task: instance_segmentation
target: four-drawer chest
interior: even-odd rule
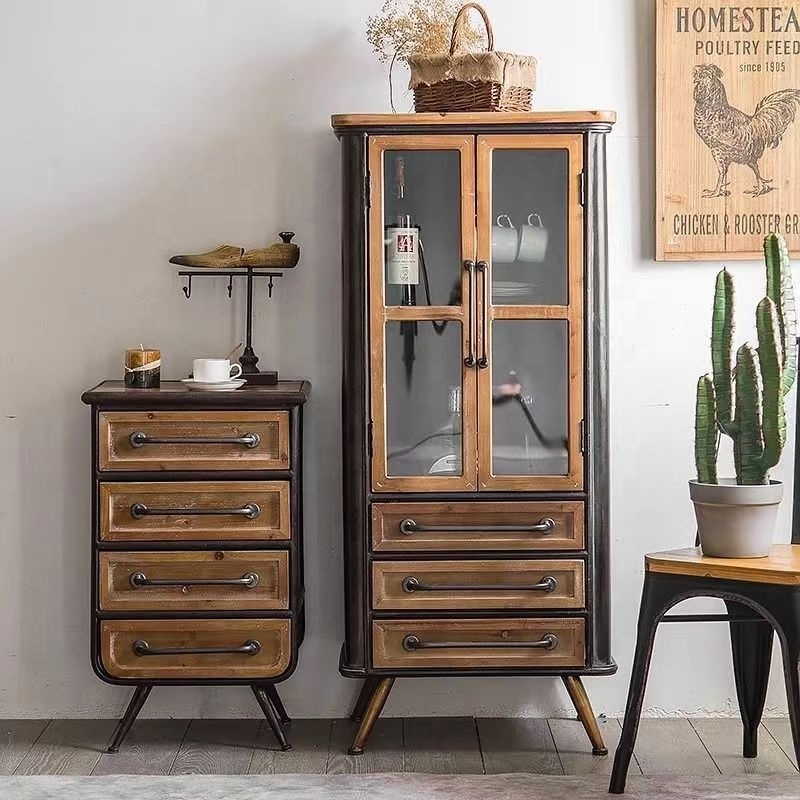
[[[137,687],[108,749],[116,752],[154,685],[248,684],[284,750],[289,747],[280,723],[289,721],[274,685],[293,673],[304,631],[304,596],[302,536],[302,412],[311,388],[307,381],[281,381],[276,386],[244,388],[233,392],[190,392],[179,382],[163,382],[160,389],[129,389],[120,381],[107,381],[82,395],[92,412],[92,665],[98,676],[106,682]]]

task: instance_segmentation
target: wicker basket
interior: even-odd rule
[[[433,56],[411,55],[408,60],[411,70],[410,88],[414,89],[415,111],[420,112],[437,112],[530,111],[536,82],[536,58],[494,51],[493,31],[486,11],[478,3],[467,3],[459,11],[454,22],[449,54]],[[472,8],[480,13],[485,24],[488,38],[488,51],[479,53],[457,53],[461,18]]]

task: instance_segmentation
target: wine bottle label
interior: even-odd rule
[[[387,232],[387,247],[386,258],[388,283],[402,285],[417,285],[419,281],[419,246],[418,229],[414,227],[388,227]]]

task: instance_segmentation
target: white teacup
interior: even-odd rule
[[[518,252],[518,260],[528,262],[544,262],[546,255],[549,236],[547,228],[543,225],[540,215],[532,212],[527,219],[527,224],[522,227]]]
[[[224,383],[239,377],[242,373],[242,366],[238,363],[231,364],[230,359],[214,358],[193,359],[193,380],[205,383]]]
[[[519,246],[518,233],[510,217],[506,214],[500,214],[497,219],[497,224],[492,227],[491,238],[492,263],[510,263],[516,260]]]

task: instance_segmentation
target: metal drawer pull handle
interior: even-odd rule
[[[166,647],[160,648],[152,647],[144,640],[135,640],[132,645],[132,649],[135,655],[140,656],[181,655],[232,654],[257,655],[261,650],[261,643],[256,640],[247,640],[242,646],[224,647],[192,647],[180,648]]]
[[[168,444],[185,445],[205,444],[210,445],[242,445],[250,449],[258,447],[261,441],[260,436],[256,433],[247,433],[239,437],[151,437],[140,431],[130,433],[129,442],[132,447],[137,448],[146,445]]]
[[[131,514],[136,520],[148,516],[243,516],[250,520],[255,519],[260,515],[261,510],[258,504],[251,502],[240,508],[210,508],[206,509],[200,508],[150,508],[143,503],[136,503],[130,506]]]
[[[427,584],[420,582],[415,576],[407,576],[402,583],[402,587],[405,592],[410,593],[421,591],[499,591],[542,591],[550,594],[557,588],[558,584],[556,578],[552,576],[545,576],[540,583],[532,584],[474,584],[470,585],[448,584]]]
[[[511,642],[507,641],[499,642],[425,642],[415,635],[409,635],[405,636],[402,643],[405,650],[411,652],[423,649],[436,649],[497,648],[536,649],[552,650],[558,646],[558,639],[555,634],[549,633],[543,636],[541,640],[529,642]]]
[[[402,533],[408,535],[419,532],[508,532],[551,533],[555,530],[556,524],[552,518],[543,518],[537,523],[530,525],[431,525],[418,524],[414,519],[408,518],[400,522],[399,528]]]
[[[150,579],[142,572],[136,572],[130,575],[130,582],[133,588],[138,589],[150,586],[168,587],[175,586],[241,586],[247,589],[253,589],[259,585],[260,577],[257,573],[247,572],[241,578],[223,579]]]

